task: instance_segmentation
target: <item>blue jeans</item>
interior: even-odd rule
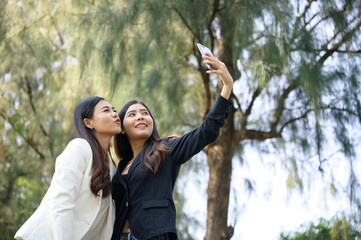
[[[135,236],[130,233],[122,233],[120,236],[120,240],[138,240],[134,237]]]
[[[168,233],[163,233],[165,234],[161,234],[153,237],[147,240],[170,240],[169,235],[168,237]]]
[[[153,237],[147,240],[170,240],[170,239],[167,233],[163,233],[165,234],[161,234]],[[124,233],[120,235],[120,239],[123,240],[137,240],[137,238],[136,238],[130,233]]]

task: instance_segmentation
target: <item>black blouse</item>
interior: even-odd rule
[[[115,203],[116,211],[116,216],[112,238],[112,240],[118,240],[127,219],[133,235],[139,240],[145,240],[157,235],[164,233],[173,233],[174,239],[177,239],[176,220],[176,212],[172,194],[175,182],[182,164],[186,162],[203,149],[207,145],[215,141],[219,134],[219,129],[224,125],[228,110],[232,102],[219,95],[215,104],[200,127],[180,137],[172,138],[166,138],[163,140],[169,149],[161,163],[158,172],[154,174],[146,168],[143,161],[144,157],[144,150],[137,156],[130,168],[127,175],[122,177],[121,173],[122,169],[118,169],[112,181],[112,196]],[[123,177],[126,177],[128,181],[124,181]]]

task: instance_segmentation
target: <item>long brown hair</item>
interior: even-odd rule
[[[144,163],[147,168],[155,174],[158,170],[160,165],[168,149],[163,140],[159,135],[156,125],[155,121],[148,107],[142,102],[138,100],[132,100],[125,104],[123,108],[119,111],[118,115],[120,119],[122,126],[126,112],[131,105],[137,104],[141,104],[146,108],[150,115],[153,121],[153,130],[151,136],[146,140],[145,145],[143,149],[141,154],[144,154]],[[124,134],[117,134],[114,139],[114,144],[115,152],[117,156],[120,160],[118,167],[123,170],[128,162],[133,158],[133,152],[127,136]]]
[[[94,134],[92,130],[84,125],[83,119],[87,118],[90,119],[93,117],[95,106],[101,101],[106,99],[101,97],[94,96],[85,99],[78,103],[74,111],[74,123],[77,137],[85,139],[90,144],[92,151],[93,155],[92,166],[92,174],[90,188],[92,192],[95,196],[99,196],[99,191],[103,189],[103,198],[109,195],[111,191],[111,183],[109,163],[108,152],[103,149],[100,144],[98,140]]]

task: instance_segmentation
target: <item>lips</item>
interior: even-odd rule
[[[117,124],[120,124],[121,123],[120,119],[116,119],[114,122]]]

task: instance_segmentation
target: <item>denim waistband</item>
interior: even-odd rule
[[[121,234],[120,235],[120,240],[137,240],[137,238],[133,237],[135,236],[130,233],[123,233]]]
[[[135,238],[135,236],[130,233],[124,233],[120,234],[120,240],[137,240],[137,238]],[[170,239],[168,233],[163,233],[165,234],[161,234],[153,237],[148,240],[168,240]]]

